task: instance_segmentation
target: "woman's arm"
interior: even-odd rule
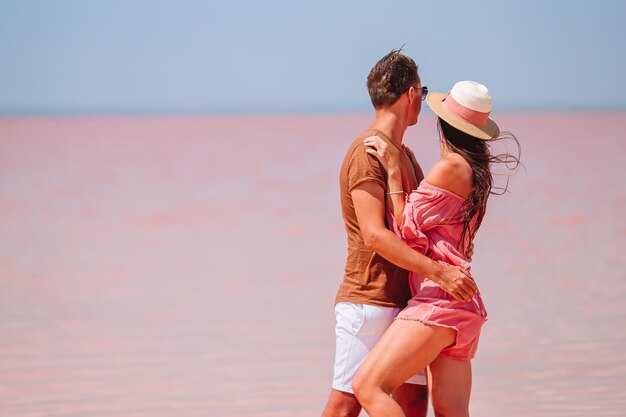
[[[406,202],[405,192],[403,190],[401,173],[399,168],[390,168],[387,170],[388,176],[387,182],[388,184],[387,203],[393,214],[397,225],[400,227],[403,222],[403,214]]]
[[[396,224],[400,227],[403,221],[403,212],[406,204],[405,195],[403,188],[402,175],[400,167],[400,153],[394,146],[390,146],[380,138],[376,136],[367,137],[363,142],[367,152],[375,156],[381,163],[387,173],[387,184],[386,201],[393,214]]]

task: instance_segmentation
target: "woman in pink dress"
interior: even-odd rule
[[[519,164],[519,158],[507,154],[491,155],[488,142],[502,138],[498,126],[489,116],[491,109],[491,97],[486,87],[473,81],[464,81],[456,84],[448,94],[430,93],[426,101],[437,116],[441,145],[441,156],[419,186],[407,197],[403,190],[397,162],[397,151],[375,136],[364,140],[369,152],[378,158],[388,174],[388,221],[391,228],[413,248],[435,260],[469,270],[470,266],[465,255],[483,219],[489,194],[494,192],[490,164],[499,162]],[[468,416],[471,385],[471,360],[476,352],[481,327],[488,318],[479,291],[468,301],[458,301],[427,277],[411,273],[410,282],[413,297],[365,360],[354,381],[355,395],[371,417],[390,416],[404,416],[403,411],[389,394],[411,375],[429,365],[432,400],[436,416]]]

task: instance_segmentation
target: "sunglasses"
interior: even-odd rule
[[[425,100],[428,94],[428,88],[427,86],[423,86],[421,87],[422,93],[421,91],[422,101],[424,101]],[[415,88],[416,90],[420,88]]]
[[[421,96],[423,102],[425,100],[427,95],[428,95],[428,88],[427,86],[423,86],[420,88],[416,86],[413,86],[413,87],[416,91],[422,89]]]

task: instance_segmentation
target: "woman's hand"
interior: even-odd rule
[[[402,174],[400,168],[400,151],[396,146],[388,144],[378,136],[372,136],[365,139],[363,143],[365,146],[365,151],[375,156],[381,163],[387,174],[387,196],[386,200],[388,207],[391,211],[397,224],[400,225],[403,223],[403,211],[406,203],[402,180]]]
[[[381,163],[386,171],[399,169],[399,160],[400,154],[398,150],[395,146],[390,146],[378,136],[371,136],[362,141],[366,148],[365,151],[375,156]]]

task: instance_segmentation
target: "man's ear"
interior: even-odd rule
[[[410,104],[411,103],[416,99],[415,94],[415,87],[411,86],[407,91],[405,94],[408,94],[408,98]]]

